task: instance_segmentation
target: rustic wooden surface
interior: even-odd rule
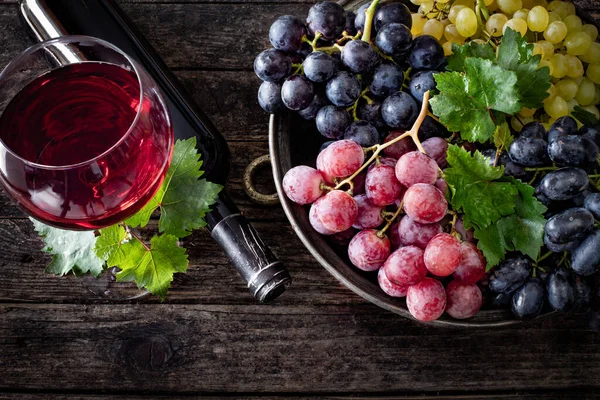
[[[132,301],[114,299],[140,293],[130,286],[109,287],[108,280],[58,278],[41,273],[48,258],[39,251],[41,245],[24,215],[0,191],[0,399],[81,399],[162,398],[172,394],[178,399],[199,395],[249,399],[326,398],[385,398],[510,399],[592,399],[600,393],[600,334],[592,331],[580,316],[562,315],[507,328],[474,330],[439,328],[416,323],[376,308],[340,285],[310,257],[290,228],[280,207],[255,206],[243,193],[240,177],[245,166],[254,158],[267,152],[267,117],[256,104],[255,95],[259,83],[252,73],[252,58],[267,45],[268,26],[276,15],[287,14],[305,15],[311,0],[262,1],[242,0],[167,1],[151,0],[122,0],[122,5],[227,139],[233,155],[233,172],[227,190],[294,276],[294,285],[272,305],[257,305],[220,250],[203,231],[185,239],[191,258],[189,274],[177,277],[165,304],[148,295]],[[30,44],[18,22],[16,1],[0,1],[0,68]],[[578,3],[600,17],[600,5],[597,0],[585,0]]]

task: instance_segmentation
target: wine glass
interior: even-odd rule
[[[84,36],[65,36],[35,44],[11,62],[0,74],[0,181],[6,190],[29,215],[49,225],[70,230],[93,230],[120,222],[135,213],[147,203],[159,188],[169,165],[173,144],[173,131],[169,112],[156,83],[140,65],[116,47],[100,39]]]

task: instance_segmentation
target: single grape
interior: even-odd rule
[[[448,284],[446,291],[447,303],[445,311],[454,318],[459,319],[466,319],[475,316],[481,308],[483,301],[482,293],[478,286],[474,284],[467,284],[457,281],[453,281]]]
[[[295,52],[299,50],[302,44],[302,40],[306,33],[306,29],[304,23],[296,17],[287,15],[278,18],[271,26],[269,32],[269,38],[270,42],[274,48],[287,52]]]
[[[447,182],[444,179],[440,178],[439,178],[434,185],[437,188],[442,192],[442,194],[446,195],[448,188]]]
[[[382,116],[387,125],[393,128],[395,128],[407,130],[411,128],[418,116],[419,112],[419,108],[415,100],[408,94],[404,92],[396,92],[385,99],[382,104],[381,111]]]
[[[321,174],[316,169],[306,166],[296,166],[289,170],[284,176],[282,186],[288,198],[298,204],[311,204],[323,195],[323,191],[322,187],[325,183]]]
[[[266,112],[271,113],[276,113],[285,110],[285,106],[282,101],[281,96],[281,85],[277,83],[264,81],[260,86],[258,92],[258,100],[259,104]]]
[[[574,240],[569,242],[563,243],[553,243],[550,239],[545,232],[544,234],[544,243],[547,248],[552,252],[557,253],[562,253],[566,251],[571,251],[580,246],[581,240]]]
[[[358,207],[352,196],[345,192],[340,190],[332,190],[313,204],[316,209],[315,212],[318,219],[325,229],[335,233],[344,231],[350,228],[356,221],[358,213]]]
[[[386,25],[394,23],[398,23],[406,25],[410,29],[412,26],[412,20],[411,13],[407,6],[401,3],[392,3],[381,6],[376,12],[374,18],[374,25],[375,31],[378,31]]]
[[[461,260],[453,275],[455,281],[467,284],[474,284],[485,278],[486,268],[486,260],[482,254],[473,243],[467,242],[463,242],[460,244]]]
[[[349,107],[357,100],[361,92],[361,83],[355,75],[347,71],[339,71],[327,82],[326,89],[326,93],[329,100],[335,105],[341,107]]]
[[[525,137],[543,139],[546,135],[546,131],[544,127],[541,123],[537,122],[530,122],[523,127],[520,133],[520,137]]]
[[[357,115],[359,119],[369,122],[371,125],[375,126],[378,130],[383,131],[386,125],[381,115],[381,103],[377,101],[373,101],[372,103],[360,103],[357,108]]]
[[[413,40],[410,52],[407,60],[410,66],[415,70],[437,70],[445,60],[444,51],[441,44],[433,37],[428,35],[422,35]]]
[[[351,123],[347,128],[344,134],[344,139],[348,140],[352,140],[356,142],[363,147],[370,147],[375,145],[379,143],[379,133],[376,127],[367,122],[359,120]]]
[[[455,23],[457,28],[458,33],[462,36],[466,38],[473,36],[477,32],[478,24],[477,18],[475,13],[472,9],[468,8],[463,8],[457,14]]]
[[[427,184],[415,184],[408,188],[404,196],[404,209],[407,215],[414,220],[421,223],[428,224],[439,222],[446,215],[448,208],[447,202],[442,192],[434,186]]]
[[[499,9],[503,12],[509,15],[512,15],[517,11],[522,8],[522,0],[497,0],[497,4]]]
[[[580,31],[568,34],[564,40],[564,45],[568,54],[573,55],[581,55],[586,54],[590,47],[593,42],[588,34]]]
[[[358,216],[353,226],[354,228],[361,229],[374,229],[381,225],[384,221],[382,215],[383,207],[374,205],[370,202],[365,194],[354,195],[354,198],[358,207]]]
[[[575,296],[574,279],[568,271],[563,268],[552,271],[549,275],[546,286],[548,302],[553,309],[557,311],[569,311],[574,307],[575,301]]]
[[[442,39],[444,32],[445,27],[443,22],[436,19],[430,19],[424,25],[422,30],[422,34],[434,36],[438,41]]]
[[[318,214],[317,213],[317,209],[316,204],[323,198],[320,198],[311,205],[309,213],[309,221],[314,230],[323,235],[332,235],[337,233],[326,228],[322,223]]]
[[[598,29],[595,25],[591,24],[584,24],[581,29],[581,30],[589,35],[592,40],[592,41],[596,41],[599,35],[599,33]]]
[[[550,23],[549,23],[545,30],[543,34],[545,39],[552,44],[558,44],[564,40],[567,34],[567,26],[561,21],[555,21]]]
[[[440,170],[437,163],[429,156],[418,151],[413,151],[403,155],[398,161],[395,168],[395,172],[397,180],[404,185],[409,187],[417,183],[424,183],[432,185],[438,180]]]
[[[384,292],[390,296],[395,297],[401,298],[406,296],[408,290],[408,286],[397,285],[391,282],[387,277],[383,268],[380,268],[378,272],[378,283],[380,287]]]
[[[542,179],[539,185],[541,193],[551,200],[568,200],[573,198],[588,188],[589,183],[587,173],[582,169],[570,167],[567,167],[547,173]]]
[[[403,155],[411,151],[416,150],[416,146],[413,141],[410,137],[406,137],[386,148],[383,151],[386,156],[392,157],[398,159]],[[384,144],[389,142],[395,139],[400,136],[405,132],[399,131],[392,131],[384,140]]]
[[[354,12],[350,11],[346,11],[346,21],[345,32],[350,35],[352,35],[352,36],[357,34],[357,30],[355,26],[355,22],[356,15]]]
[[[596,88],[593,82],[589,79],[584,77],[579,84],[575,97],[579,104],[584,106],[591,105],[595,103],[596,92]]]
[[[592,213],[596,219],[600,219],[600,193],[589,193],[586,197],[585,195],[584,203],[584,207]]]
[[[367,229],[361,231],[353,237],[348,246],[348,255],[352,264],[363,271],[375,271],[387,260],[390,253],[390,242],[386,235],[378,236],[378,232],[373,229]]]
[[[596,84],[600,85],[600,64],[589,64],[586,71],[586,75],[590,80]]]
[[[309,10],[306,22],[309,33],[314,36],[317,32],[321,33],[323,39],[328,40],[336,39],[344,30],[346,23],[346,14],[344,8],[337,3],[326,1],[313,5]]]
[[[290,57],[280,50],[272,49],[268,49],[260,53],[256,58],[254,62],[254,70],[256,74],[261,80],[275,83],[280,82],[286,78],[290,74],[292,65]]]
[[[508,153],[512,161],[522,165],[530,167],[541,166],[548,163],[547,144],[545,140],[536,138],[526,137],[519,137],[510,144]]]
[[[375,69],[370,86],[370,90],[375,96],[382,97],[386,97],[402,89],[404,78],[404,72],[396,65],[392,63],[383,63]]]
[[[527,16],[527,23],[530,30],[534,32],[543,32],[549,24],[549,15],[547,10],[542,6],[534,6],[530,11]]]
[[[530,11],[528,8],[525,7],[525,4],[524,5],[525,8],[523,8],[519,10],[513,14],[513,18],[520,18],[526,21],[527,21],[527,18]]]
[[[361,167],[364,160],[364,152],[361,146],[355,142],[350,140],[340,140],[325,148],[319,155],[317,159],[317,169],[326,175],[334,177],[344,178],[351,175]]]
[[[460,234],[461,238],[462,241],[473,242],[475,241],[474,233],[474,229],[472,228],[466,229],[464,225],[464,222],[462,216],[457,219],[455,226],[456,231]]]
[[[367,197],[374,205],[385,206],[393,204],[400,195],[402,191],[402,186],[396,178],[393,167],[381,164],[374,167],[367,172],[365,184],[365,189]]]
[[[411,77],[409,85],[409,89],[412,95],[417,101],[420,105],[422,103],[423,97],[426,91],[432,90],[436,88],[436,83],[434,77],[434,71],[419,71]]]
[[[448,19],[452,24],[456,24],[456,19],[458,15],[459,11],[466,7],[464,5],[456,4],[457,5],[452,5],[448,13]],[[492,17],[491,15],[490,18]]]
[[[317,130],[324,136],[331,139],[336,139],[342,136],[347,128],[352,122],[352,118],[346,110],[332,105],[326,105],[319,110],[316,117],[316,122]]]
[[[325,82],[331,78],[336,71],[336,63],[333,57],[326,53],[319,51],[315,51],[307,56],[303,63],[303,68],[305,76],[310,80],[314,82]]]
[[[498,266],[493,269],[491,274],[489,277],[489,287],[493,292],[500,293],[510,293],[523,285],[532,272],[532,265],[528,259],[521,257],[511,258],[504,261]]]
[[[446,307],[446,293],[444,287],[438,280],[431,278],[426,278],[417,284],[409,287],[406,299],[407,307],[412,316],[418,320],[423,321],[431,321],[440,317],[443,313]]]
[[[535,317],[541,313],[544,304],[545,292],[542,282],[536,278],[530,278],[524,285],[517,289],[512,298],[512,313],[518,318],[523,319]]]
[[[576,207],[564,210],[553,216],[546,223],[544,230],[550,241],[558,244],[565,243],[584,238],[592,229],[594,225],[594,218],[591,212],[584,208]]]
[[[355,27],[357,30],[364,31],[365,19],[366,15],[366,11],[371,4],[371,2],[367,3],[362,6],[357,10],[356,15],[354,22]],[[377,5],[376,10],[380,9]]]
[[[511,29],[514,31],[518,32],[521,36],[525,36],[526,35],[528,30],[528,26],[526,21],[520,18],[512,18],[505,24],[502,33],[505,34],[507,29]]]
[[[351,71],[358,74],[362,74],[371,72],[379,61],[379,56],[373,47],[368,42],[360,40],[353,40],[346,43],[343,47],[341,54],[342,63]]]
[[[446,158],[448,146],[448,142],[444,139],[439,137],[432,137],[422,142],[422,145],[427,155],[433,159],[441,169],[447,168],[447,162]]]
[[[413,36],[417,36],[421,34],[424,26],[428,19],[427,17],[419,13],[413,13],[411,17],[412,21],[412,26],[410,30]],[[384,25],[384,27],[382,29],[386,27]]]
[[[555,78],[559,79],[564,77],[567,73],[567,59],[565,55],[561,53],[556,53],[551,56],[549,60],[551,68],[550,69],[550,75]],[[563,98],[557,95],[551,100],[549,100],[544,103],[544,108],[549,115],[554,118],[558,118],[568,114],[564,114],[564,108],[562,104],[566,102]]]
[[[398,249],[393,252],[384,263],[383,268],[387,278],[394,284],[402,286],[409,286],[417,283],[424,279],[427,273],[423,258],[423,251],[417,247],[413,246],[405,246]]]
[[[576,134],[577,130],[577,123],[573,118],[569,116],[565,116],[557,119],[550,128],[548,132],[548,142],[551,142],[557,139],[559,136]]]
[[[398,23],[392,23],[382,27],[378,32],[375,41],[376,46],[386,55],[394,57],[402,57],[407,54],[410,49],[412,42],[412,35],[410,30],[406,25]]]
[[[600,128],[596,127],[584,126],[579,130],[578,134],[579,134],[591,140],[598,146],[600,146]]]
[[[449,276],[456,270],[461,260],[461,246],[459,241],[453,236],[447,233],[439,233],[431,239],[431,240],[427,245],[424,252],[424,262],[429,272],[437,276]]]
[[[594,274],[600,270],[600,230],[596,230],[588,235],[577,248],[572,251],[571,258],[571,264],[573,269],[578,275],[585,276],[589,276]]]
[[[550,159],[558,165],[563,166],[571,166],[575,167],[584,165],[595,162],[599,153],[599,149],[593,141],[585,137],[578,135],[563,135],[552,141],[548,146],[548,152]]]
[[[442,232],[442,227],[439,223],[427,224],[423,224],[415,221],[408,216],[404,216],[397,225],[397,231],[396,229],[398,244],[405,246],[415,246],[424,250],[433,237]]]
[[[282,86],[281,93],[281,97],[284,104],[288,109],[297,111],[307,108],[311,103],[314,97],[314,91],[312,83],[305,77],[301,75],[292,75],[285,80]]]

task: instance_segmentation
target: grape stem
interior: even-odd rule
[[[462,235],[459,234],[456,229],[456,225],[458,217],[458,213],[454,210],[448,210],[447,214],[454,216],[450,222],[451,228],[450,234],[458,239],[459,241],[462,240]]]
[[[131,236],[141,243],[144,248],[149,252],[151,251],[151,250],[147,244],[136,234],[135,233],[130,227],[124,224],[122,225]]]
[[[372,2],[365,12],[365,22],[364,29],[361,40],[371,43],[371,33],[373,22],[375,11],[378,4],[380,0],[373,0]]]
[[[368,149],[374,149],[374,151],[370,158],[356,171],[350,176],[337,184],[334,189],[336,190],[350,182],[374,161],[376,160],[380,152],[403,139],[410,136],[420,152],[427,154],[418,137],[418,132],[421,125],[427,115],[429,96],[429,90],[424,95],[420,114],[410,130],[390,141],[382,145],[376,145]]]
[[[538,263],[539,263],[544,260],[551,256],[554,253],[551,251],[549,251],[537,259],[535,263],[535,264],[537,268]]]
[[[528,167],[524,168],[526,172],[527,171],[535,171],[533,172],[542,171],[553,171],[559,169],[559,168],[555,166],[550,166],[552,167]]]
[[[489,11],[486,6],[484,2],[484,0],[477,0],[477,7],[476,7],[485,21],[487,21],[488,20],[490,16]]]
[[[403,202],[401,202],[398,208],[391,218],[387,219],[386,220],[386,224],[382,229],[377,232],[377,237],[382,238],[383,237],[385,233],[393,223],[398,216],[402,213],[403,207]]]

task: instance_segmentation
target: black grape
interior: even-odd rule
[[[542,124],[538,122],[531,122],[524,125],[520,133],[520,137],[525,137],[543,139],[546,134],[546,132]]]
[[[371,4],[371,2],[365,4],[358,9],[356,13],[356,17],[354,21],[354,23],[356,30],[364,31],[364,26],[366,18],[366,11]],[[379,8],[379,6],[376,6],[376,12]]]
[[[259,54],[254,61],[254,70],[256,74],[261,80],[271,82],[279,82],[286,78],[290,74],[292,65],[291,60],[284,52],[274,49],[267,49]]]
[[[450,132],[440,123],[434,119],[429,116],[426,116],[418,131],[418,138],[422,141],[426,140],[432,137],[438,137],[447,138],[451,136]]]
[[[573,198],[588,188],[589,182],[587,174],[584,170],[577,168],[568,167],[550,172],[544,176],[539,185],[541,193],[551,200],[568,200]]]
[[[376,51],[368,42],[360,40],[352,40],[345,44],[341,52],[341,59],[343,64],[351,71],[358,74],[363,74],[369,72],[371,72],[378,62],[380,58]]]
[[[361,83],[355,75],[347,71],[339,71],[327,82],[326,89],[327,96],[330,102],[339,107],[347,107],[353,104],[358,98],[361,92]]]
[[[574,279],[568,271],[564,269],[557,269],[549,274],[546,286],[548,302],[553,309],[559,311],[568,311],[573,308],[575,301],[575,296]]]
[[[551,141],[548,147],[548,153],[552,161],[559,165],[568,166],[580,166],[594,162],[595,162],[598,156],[598,148],[592,140],[578,135],[562,135]]]
[[[410,78],[409,88],[412,95],[420,104],[422,103],[424,94],[428,91],[436,88],[436,83],[434,77],[434,71],[419,71]]]
[[[545,291],[542,282],[536,278],[531,278],[521,287],[514,293],[512,300],[512,311],[515,316],[521,319],[531,318],[540,314],[543,308],[544,303]]]
[[[492,273],[489,278],[489,287],[493,292],[500,293],[509,293],[520,287],[530,275],[532,271],[532,266],[529,260],[525,258],[519,257],[505,260],[500,265],[493,269]]]
[[[346,33],[353,36],[357,34],[357,30],[355,26],[355,21],[356,15],[354,12],[350,11],[346,11],[346,22],[345,29]]]
[[[548,132],[548,142],[551,142],[555,140],[559,137],[565,135],[571,135],[577,133],[577,123],[572,117],[566,116],[559,118],[553,123]]]
[[[580,193],[571,200],[574,206],[579,207],[584,207],[585,198],[592,193],[589,189],[587,189]]]
[[[499,308],[505,308],[511,304],[512,300],[513,293],[500,293],[495,295],[492,299],[492,305]]]
[[[383,26],[393,23],[398,23],[406,25],[409,29],[412,28],[412,18],[411,13],[407,6],[401,3],[392,3],[381,6],[376,12],[374,18],[374,25],[375,31],[379,31]]]
[[[526,181],[530,180],[533,175],[533,173],[525,170],[525,167],[515,162],[510,161],[505,165],[505,169],[504,171],[505,175],[509,176]]]
[[[314,95],[313,85],[307,78],[301,75],[292,75],[282,85],[281,95],[283,102],[288,109],[296,111],[305,109],[312,103]]]
[[[315,119],[317,115],[319,110],[326,105],[330,104],[323,90],[317,90],[310,105],[306,108],[302,110],[298,111],[298,113],[302,118],[307,120],[311,120]]]
[[[324,136],[328,138],[335,139],[340,138],[344,133],[346,129],[352,122],[352,118],[346,110],[331,105],[327,105],[320,109],[316,117],[316,122],[317,130]]]
[[[337,70],[336,61],[329,54],[320,51],[316,51],[307,56],[303,63],[303,70],[306,77],[313,82],[325,82],[330,79]]]
[[[404,78],[404,72],[396,64],[390,63],[385,63],[380,65],[375,69],[370,86],[370,90],[375,96],[382,97],[386,97],[402,89]]]
[[[578,134],[591,140],[598,146],[600,147],[600,129],[597,127],[583,126],[578,132]]]
[[[406,130],[410,129],[417,118],[419,113],[419,109],[415,100],[408,94],[404,92],[396,92],[384,100],[382,104],[381,111],[382,116],[387,125],[393,128],[403,129]]]
[[[263,82],[260,86],[258,92],[258,100],[259,104],[266,112],[271,113],[276,113],[285,110],[285,106],[282,101],[281,94],[281,85],[277,83],[269,82]]]
[[[599,271],[600,267],[600,230],[596,230],[584,239],[580,246],[573,250],[571,254],[571,265],[573,270],[578,274],[584,276],[589,276]]]
[[[363,147],[370,147],[378,144],[380,140],[378,131],[376,127],[366,121],[355,121],[350,124],[344,133],[343,138],[347,140],[352,140],[358,143]]]
[[[325,1],[314,5],[310,8],[306,22],[308,30],[311,35],[315,35],[317,32],[321,33],[322,37],[327,40],[336,39],[344,30],[346,23],[346,16],[344,8],[337,3]]]
[[[410,66],[415,70],[437,70],[445,60],[443,48],[439,43],[435,37],[428,35],[422,35],[414,39],[412,43],[410,52],[407,60]]]
[[[578,247],[582,240],[576,240],[564,243],[555,243],[550,240],[546,233],[544,233],[544,243],[549,250],[555,253],[561,253],[565,251],[570,251]]]
[[[594,223],[594,217],[586,208],[571,208],[562,211],[548,219],[544,229],[546,234],[551,242],[559,244],[563,244],[584,238],[593,227]]]
[[[406,55],[410,49],[412,41],[412,35],[410,30],[406,25],[398,23],[390,23],[392,24],[385,25],[377,34],[375,41],[376,46],[386,55],[394,57],[402,57]]]
[[[373,101],[372,103],[361,103],[357,108],[357,115],[359,119],[364,120],[370,123],[378,129],[383,130],[386,126],[384,121],[381,115],[381,103],[377,101]]]
[[[527,167],[532,167],[541,166],[548,163],[547,142],[542,139],[527,137],[519,137],[510,144],[508,153],[512,161]]]
[[[600,193],[591,193],[584,197],[584,202],[583,206],[593,214],[596,219],[600,219]]]
[[[273,47],[279,50],[290,52],[295,52],[301,49],[302,39],[306,34],[306,29],[304,23],[296,17],[287,15],[278,18],[271,26],[269,32],[269,40]]]

